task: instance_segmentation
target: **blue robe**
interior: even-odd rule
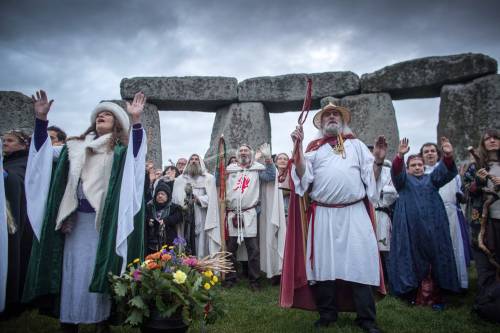
[[[439,164],[432,173],[417,177],[407,174],[403,167],[402,172],[397,175],[391,169],[391,177],[399,195],[395,208],[393,219],[391,245],[389,256],[388,272],[391,292],[397,295],[401,295],[419,287],[422,280],[427,277],[431,268],[432,278],[439,288],[457,292],[460,288],[456,267],[446,211],[438,190],[454,178],[457,174],[457,169],[455,163],[449,169],[443,162]]]

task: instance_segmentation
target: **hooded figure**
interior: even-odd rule
[[[23,297],[24,302],[51,301],[51,313],[60,319],[63,331],[77,331],[77,324],[101,323],[109,318],[111,302],[108,292],[108,272],[119,274],[124,271],[127,263],[143,255],[143,193],[146,146],[144,138],[145,134],[140,121],[145,102],[144,94],[138,93],[131,104],[127,102],[127,112],[113,102],[103,102],[97,105],[90,117],[91,125],[81,136],[69,139],[64,146],[53,147],[47,133],[47,117],[52,101],[48,102],[45,92],[37,92],[37,99],[33,97],[36,116],[35,128],[26,173],[26,194],[28,205],[28,213],[36,238],[33,243]],[[129,114],[134,125],[130,128]],[[57,162],[53,171],[53,160]]]
[[[189,159],[188,162],[181,175],[175,179],[173,188],[172,201],[181,206],[188,212],[191,205],[194,207],[194,217],[195,251],[196,256],[200,258],[220,251],[221,246],[220,227],[216,185],[214,176],[207,172],[203,159],[197,154],[192,154]],[[185,230],[190,230],[189,226],[183,224],[178,233],[183,237],[189,240],[191,237],[185,234]],[[188,199],[192,196],[192,200]],[[189,221],[184,221],[185,224]]]
[[[146,254],[154,253],[160,250],[163,245],[172,245],[177,235],[177,225],[182,222],[182,208],[178,205],[171,202],[171,195],[172,191],[169,185],[163,182],[159,182],[155,189],[154,196],[152,200],[147,204],[146,211],[145,230],[146,250]]]

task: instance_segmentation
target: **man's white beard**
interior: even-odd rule
[[[245,165],[249,163],[250,162],[250,158],[245,156],[240,156],[239,159],[239,163],[243,165]]]
[[[194,177],[201,176],[203,173],[202,169],[200,164],[196,163],[188,163],[188,165],[186,165],[184,172],[185,173],[190,176],[194,178]]]
[[[337,136],[339,133],[343,125],[343,124],[328,123],[323,129],[323,135],[333,136]]]

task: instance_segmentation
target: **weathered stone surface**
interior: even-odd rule
[[[428,57],[411,60],[391,65],[369,74],[362,75],[361,80],[361,92],[366,93],[389,92],[393,99],[402,99],[439,97],[441,88],[444,84],[463,83],[476,78],[497,72],[497,64],[496,60],[488,56],[481,54],[468,53],[455,55]]]
[[[145,129],[147,138],[147,161],[153,161],[155,168],[162,168],[162,161],[161,138],[160,120],[159,119],[158,108],[154,105],[146,103],[142,120],[143,128]],[[126,110],[126,102],[122,100],[112,100],[121,106]]]
[[[248,144],[255,149],[263,143],[271,143],[271,126],[269,114],[262,103],[250,103],[234,103],[226,107],[218,109],[213,126],[210,143],[210,147],[205,155],[205,162],[211,171],[213,170],[216,160],[217,149],[220,136],[224,134],[228,156],[234,155],[238,147],[244,143]]]
[[[33,105],[31,98],[21,93],[12,91],[0,91],[0,136],[5,132],[13,129],[22,130],[30,134],[33,132],[35,119]]]
[[[467,146],[477,147],[483,131],[487,128],[500,128],[500,75],[496,74],[477,79],[468,84],[450,85],[444,86],[441,93],[441,98],[438,127],[437,133],[438,137],[445,136],[449,138],[454,148],[456,159],[458,161],[464,161],[468,159]]]
[[[213,112],[218,108],[237,101],[237,79],[228,77],[188,76],[186,77],[146,77],[126,78],[122,79],[120,86],[121,90],[121,95],[123,99],[132,99],[135,93],[142,91],[148,97],[148,102],[157,105],[160,110],[209,111]]]
[[[360,89],[359,77],[353,72],[346,71],[344,72],[331,72],[307,74],[292,74],[286,75],[251,78],[240,82],[238,86],[238,98],[240,102],[260,102],[264,103],[269,112],[301,111],[302,107],[307,85],[307,78],[311,78],[313,82],[312,89],[312,108],[317,108],[321,99],[328,96],[340,97],[348,95],[357,94]]]
[[[378,135],[385,135],[388,145],[387,159],[391,160],[395,155],[399,141],[399,133],[394,109],[390,95],[386,93],[381,93],[377,94],[364,94],[353,96],[348,96],[340,99],[328,97],[321,100],[321,108],[330,101],[335,104],[349,108],[351,112],[351,122],[350,126],[356,136],[366,144],[374,144]]]

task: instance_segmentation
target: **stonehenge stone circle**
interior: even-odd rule
[[[467,149],[468,146],[477,147],[482,133],[487,128],[493,128],[500,129],[500,75],[496,74],[476,79],[469,83],[452,85],[445,85],[442,90],[439,114],[438,131],[438,137],[445,136],[450,138],[454,148],[456,159],[460,161],[468,160],[469,156]]]
[[[484,54],[466,53],[453,55],[428,57],[400,62],[361,76],[349,71],[295,74],[249,78],[239,83],[236,78],[212,76],[162,77],[139,77],[122,79],[120,86],[122,101],[115,101],[125,107],[125,100],[131,100],[137,91],[144,91],[148,100],[143,122],[148,135],[148,159],[152,160],[157,168],[161,167],[161,137],[158,110],[173,111],[200,111],[216,113],[209,149],[206,154],[208,166],[213,165],[219,137],[223,132],[230,152],[234,152],[240,143],[247,143],[254,147],[266,142],[271,143],[271,133],[270,112],[301,111],[308,77],[313,80],[312,101],[311,109],[316,109],[330,100],[350,108],[353,114],[352,127],[356,135],[367,144],[373,143],[378,134],[385,135],[389,143],[388,160],[394,156],[399,138],[399,134],[392,100],[437,97],[441,98],[437,136],[447,136],[456,148],[457,161],[469,158],[465,148],[470,145],[476,146],[482,131],[488,127],[500,128],[500,77],[497,73],[498,67],[496,60]],[[34,124],[33,106],[29,97],[17,92],[0,91],[0,132],[15,128],[32,132]]]
[[[394,100],[418,98],[439,97],[441,88],[444,84],[459,83],[466,82],[479,77],[497,72],[497,62],[492,58],[482,54],[465,53],[456,55],[421,58],[402,62],[388,66],[369,74],[362,75],[361,80],[361,93],[388,92]]]
[[[311,78],[313,82],[312,87],[312,108],[319,108],[320,99],[328,96],[341,97],[348,95],[353,95],[359,93],[360,87],[359,78],[354,72],[331,72],[307,74],[292,74],[277,76],[258,77],[245,80],[239,83],[238,88],[238,98],[240,102],[263,102],[269,112],[281,112],[301,110],[307,85],[307,79]]]
[[[33,105],[31,98],[21,93],[13,91],[0,91],[0,135],[10,130],[14,129],[21,130],[29,134],[33,132],[35,120]]]
[[[147,96],[148,102],[154,104],[161,110],[209,111],[213,112],[220,107],[230,104],[237,101],[237,79],[228,77],[211,77],[189,76],[187,77],[149,77],[123,78],[120,84],[121,94],[122,99],[132,99],[135,93],[141,91]]]
[[[271,127],[269,114],[262,103],[254,102],[246,102],[242,103],[234,103],[228,106],[218,109],[216,115],[212,131],[209,149],[205,155],[205,162],[211,171],[215,164],[219,139],[222,133],[226,142],[227,156],[235,155],[238,147],[244,143],[248,144],[255,149],[264,143],[271,143]]]

